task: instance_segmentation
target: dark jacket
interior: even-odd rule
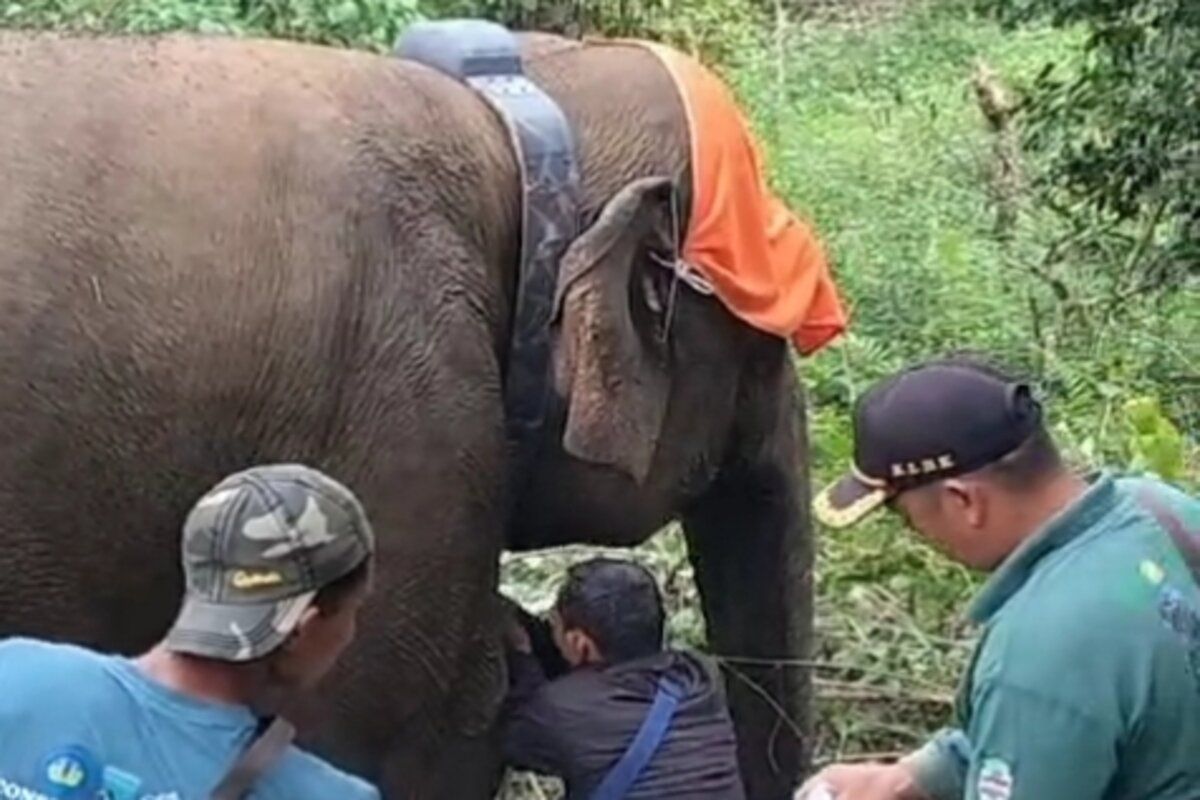
[[[714,663],[696,654],[672,651],[604,668],[584,668],[548,682],[535,656],[510,653],[513,682],[507,706],[505,725],[505,757],[511,766],[564,778],[568,800],[586,800],[627,749],[651,707],[660,677],[667,672],[685,691],[663,743],[626,797],[632,800],[703,798],[710,800],[745,800],[737,765],[736,742],[720,675]]]

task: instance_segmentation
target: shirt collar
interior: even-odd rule
[[[981,624],[991,619],[1013,595],[1017,593],[1032,575],[1038,564],[1046,555],[1068,544],[1093,527],[1097,521],[1109,512],[1119,498],[1114,477],[1110,473],[1102,472],[1091,476],[1089,488],[1072,503],[1049,521],[1037,532],[1026,540],[991,574],[969,609],[970,620]]]

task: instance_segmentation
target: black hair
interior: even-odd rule
[[[1039,425],[1029,437],[1013,451],[977,472],[983,479],[995,481],[1013,491],[1021,492],[1035,488],[1047,478],[1064,469],[1064,462],[1060,452],[1051,435],[1044,425]]]
[[[618,663],[654,654],[662,650],[665,618],[662,598],[657,582],[647,569],[633,562],[607,558],[596,558],[573,566],[568,571],[566,580],[559,592],[555,607],[564,628],[581,630],[593,640],[606,663]]]
[[[369,580],[371,569],[371,558],[368,557],[346,574],[321,587],[313,600],[313,604],[322,615],[332,615],[338,613],[346,601],[357,593]]]

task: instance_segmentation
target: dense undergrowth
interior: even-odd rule
[[[1054,430],[1080,466],[1150,469],[1195,488],[1200,478],[1195,442],[1200,423],[1200,289],[1194,281],[1144,291],[1123,278],[1137,263],[1142,232],[1136,226],[1093,228],[1049,207],[1025,187],[1044,167],[1035,156],[1003,148],[981,112],[971,77],[987,72],[1018,96],[1051,62],[1068,71],[1082,58],[1079,31],[1029,27],[1005,31],[958,2],[909,4],[905,13],[852,24],[803,13],[806,4],[668,0],[582,5],[586,13],[537,15],[539,4],[484,0],[344,0],[0,0],[0,24],[157,32],[181,28],[217,33],[281,36],[386,50],[404,24],[420,15],[481,12],[519,22],[618,33],[654,33],[701,51],[720,66],[741,93],[767,149],[773,183],[796,207],[814,220],[828,244],[855,319],[843,342],[796,366],[810,398],[813,482],[831,479],[850,454],[849,411],[867,384],[907,361],[963,348],[990,353],[1032,378],[1046,395]],[[948,718],[950,698],[973,635],[959,615],[980,579],[938,557],[885,517],[852,534],[821,535],[817,571],[819,630],[813,667],[820,694],[818,760],[873,757],[907,750]],[[681,536],[670,530],[632,553],[652,566],[668,587],[674,641],[702,647],[703,627]],[[508,558],[504,570],[505,591],[536,608],[548,604],[563,566],[594,551],[572,549]],[[997,179],[997,159],[1016,157],[1007,182]],[[547,791],[520,778],[510,797]]]

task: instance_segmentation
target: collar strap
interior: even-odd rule
[[[560,259],[577,233],[581,191],[580,167],[570,124],[558,104],[524,74],[518,41],[505,27],[487,21],[466,19],[414,23],[396,44],[395,54],[444,72],[475,90],[505,124],[521,170],[522,202],[521,248],[515,308],[506,366],[504,398],[507,428],[516,463],[514,498],[518,496],[536,455],[551,396],[550,378],[551,330]]]

